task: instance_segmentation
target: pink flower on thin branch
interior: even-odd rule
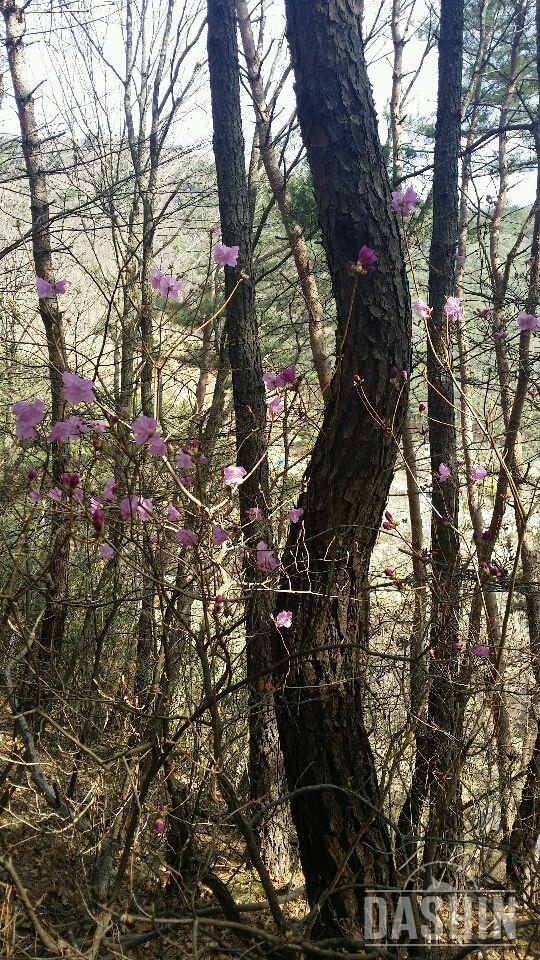
[[[75,405],[81,403],[85,403],[90,404],[95,402],[95,398],[94,394],[92,381],[83,378],[66,370],[62,375],[63,389],[63,395],[65,400],[71,404]]]
[[[65,294],[70,281],[63,279],[57,281],[53,284],[40,277],[36,276],[35,279],[36,289],[37,295],[39,299],[54,299],[56,296]]]
[[[22,400],[15,403],[11,408],[13,413],[16,417],[16,436],[20,439],[34,439],[38,436],[35,427],[41,424],[45,416],[45,407],[44,402],[39,399],[33,402]]]
[[[235,465],[224,467],[223,472],[224,481],[227,486],[233,487],[241,485],[244,481],[247,475],[247,472],[244,467]]]
[[[438,469],[438,478],[441,483],[445,482],[450,477],[451,473],[451,469],[445,464],[441,463]]]
[[[222,243],[215,243],[213,250],[214,263],[235,268],[237,265],[239,254],[239,246],[228,246]]]
[[[471,482],[480,482],[487,476],[487,472],[486,468],[480,465],[476,465],[471,468],[469,475]]]
[[[283,610],[277,613],[275,620],[276,626],[278,628],[289,628],[292,626],[293,616],[292,612]]]
[[[212,534],[213,542],[216,547],[221,545],[226,542],[229,538],[228,533],[220,526],[216,524],[212,524]]]
[[[451,320],[457,322],[461,320],[463,315],[462,306],[460,298],[455,296],[451,296],[447,298],[444,307],[444,311],[448,320]]]
[[[395,212],[404,216],[409,216],[415,208],[419,201],[419,197],[411,186],[408,186],[404,192],[398,190],[392,192],[392,198],[391,202],[392,208]]]
[[[258,568],[267,573],[273,572],[278,567],[278,563],[275,557],[274,551],[270,549],[264,541],[260,541],[257,545],[256,550],[256,561]]]
[[[531,332],[536,332],[540,331],[540,318],[534,314],[529,313],[523,309],[517,315],[516,319],[520,332],[530,331]]]
[[[425,301],[418,299],[413,304],[413,310],[421,316],[424,320],[428,320],[431,314],[431,309]]]
[[[193,530],[180,527],[176,532],[176,536],[179,541],[185,546],[190,548],[195,547],[198,543],[198,536]]]

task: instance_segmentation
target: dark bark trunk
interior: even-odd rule
[[[507,859],[507,873],[510,880],[518,889],[523,886],[527,865],[531,857],[531,847],[540,834],[540,716],[537,720],[537,733],[536,740],[528,767],[526,780],[510,838],[510,847]],[[527,584],[526,605],[531,654],[536,684],[540,688],[540,600],[533,585],[539,581],[540,563],[537,549],[529,543],[526,532],[521,531],[523,535],[521,550],[523,578]],[[537,205],[534,222],[531,252],[531,268],[527,312],[536,313],[540,297],[540,109],[537,113],[534,132],[537,163],[537,180],[536,195]],[[540,88],[540,2],[536,3],[536,62],[538,83]],[[514,455],[513,470],[514,480],[518,479],[521,466]],[[526,373],[529,374],[529,357],[526,353]]]
[[[225,294],[228,299],[239,284],[227,307],[227,336],[232,375],[236,430],[237,462],[248,471],[249,476],[239,489],[240,512],[246,540],[270,537],[268,520],[261,525],[245,523],[245,510],[258,505],[266,518],[269,508],[269,481],[266,448],[266,403],[256,317],[252,275],[249,203],[240,103],[240,87],[235,6],[234,0],[208,0],[208,52],[214,135],[214,148],[217,176],[222,237],[225,245],[238,245],[240,249],[238,271],[225,267]],[[272,693],[250,679],[271,667],[272,594],[260,586],[261,574],[246,553],[245,577],[252,585],[245,604],[248,680],[250,684],[250,784],[252,799],[257,802],[273,800],[285,793]],[[273,815],[262,827],[264,853],[269,870],[277,875],[288,871],[287,808],[283,805],[276,807]]]
[[[15,3],[3,1],[0,6],[5,22],[8,60],[20,125],[22,149],[29,186],[32,227],[32,250],[36,275],[52,283],[59,278],[54,275],[50,228],[50,215],[45,168],[45,157],[34,109],[33,89],[25,58],[24,40],[26,28],[24,10]],[[51,559],[48,569],[49,581],[46,604],[38,639],[40,655],[51,664],[51,655],[56,659],[61,649],[66,617],[65,603],[68,587],[69,541],[60,510],[54,509],[51,526]],[[48,355],[51,398],[51,417],[53,421],[63,419],[64,405],[62,390],[62,374],[67,368],[62,318],[57,301],[40,299],[39,310],[46,336]],[[67,465],[66,445],[54,443],[52,447],[52,471],[54,482],[58,482]]]
[[[287,32],[295,73],[299,120],[308,156],[337,309],[337,361],[323,422],[306,476],[304,525],[291,528],[285,561],[283,605],[293,610],[293,627],[286,637],[274,639],[276,662],[290,654],[290,664],[279,672],[278,721],[290,790],[314,788],[294,796],[292,806],[310,903],[320,902],[318,926],[326,933],[357,931],[362,925],[363,887],[372,884],[387,884],[394,875],[389,834],[382,809],[375,764],[363,716],[362,646],[367,639],[368,615],[366,590],[369,562],[394,470],[399,434],[407,399],[405,390],[397,403],[389,375],[391,365],[410,370],[410,305],[398,226],[390,207],[390,187],[383,160],[359,28],[360,5],[349,0],[287,0]],[[356,277],[347,267],[364,243],[375,250],[379,258],[374,272]]]
[[[433,479],[431,540],[432,544],[432,622],[430,640],[434,655],[431,665],[427,724],[418,737],[416,766],[410,791],[399,823],[406,836],[406,855],[411,856],[411,838],[417,835],[423,806],[429,794],[430,812],[424,855],[425,864],[437,859],[443,854],[439,839],[454,835],[460,819],[460,797],[458,767],[459,730],[462,713],[457,681],[460,593],[460,562],[458,524],[459,486],[457,471],[455,403],[451,364],[451,323],[443,312],[446,299],[454,294],[455,268],[459,223],[458,166],[460,146],[463,33],[463,0],[442,0],[439,34],[439,65],[433,189],[433,223],[429,268],[429,299],[431,314],[428,325],[427,367],[430,458]],[[439,468],[442,463],[451,469],[446,481],[439,481]]]

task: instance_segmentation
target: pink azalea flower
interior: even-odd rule
[[[420,401],[418,409],[420,413],[424,413],[425,412],[427,408],[425,403],[421,402]]]
[[[30,500],[34,505],[38,503],[41,499],[41,494],[40,492],[35,490],[31,490],[28,495],[28,496]]]
[[[156,456],[166,456],[167,450],[167,446],[165,440],[161,436],[155,435],[150,438],[148,445],[148,451],[151,455]]]
[[[490,659],[490,649],[486,646],[479,645],[471,647],[471,652],[476,656],[482,659]]]
[[[66,442],[72,439],[77,439],[90,432],[90,428],[85,423],[80,416],[72,416],[66,421],[58,421],[53,424],[49,435],[47,439],[49,443],[57,442],[62,443]]]
[[[84,492],[82,486],[77,486],[73,491],[73,496],[77,501],[82,502],[84,496]]]
[[[102,499],[106,502],[113,502],[115,494],[117,488],[117,484],[114,478],[108,478],[105,482],[102,492]]]
[[[391,204],[394,211],[403,216],[409,216],[412,212],[419,201],[419,197],[411,186],[408,186],[404,192],[400,191],[393,191]]]
[[[278,390],[288,385],[295,383],[297,377],[296,366],[290,366],[285,368],[276,376],[275,385]]]
[[[425,301],[418,299],[413,304],[413,309],[425,320],[429,319],[431,313],[431,309]]]
[[[173,504],[170,504],[167,511],[167,518],[169,522],[173,523],[177,522],[180,518],[181,514],[176,508]]]
[[[393,568],[386,567],[385,569],[384,567],[384,573],[386,577],[390,578],[394,578],[395,574]]]
[[[92,381],[82,378],[75,374],[65,371],[62,375],[64,400],[74,405],[81,403],[91,403],[95,402],[95,398],[93,390],[93,385]]]
[[[223,469],[223,475],[225,484],[231,487],[238,486],[244,482],[247,472],[242,466],[231,465]]]
[[[278,395],[272,399],[268,405],[268,412],[271,416],[275,416],[280,415],[283,411],[284,407],[282,397]]]
[[[21,400],[15,403],[11,408],[13,413],[17,418],[16,427],[16,436],[20,439],[33,439],[37,437],[35,427],[43,421],[45,414],[45,406],[42,400],[37,400],[33,402]]]
[[[154,290],[159,290],[160,284],[162,279],[164,275],[157,267],[153,267],[151,271],[150,280],[151,285]]]
[[[378,257],[372,249],[365,245],[363,245],[359,252],[358,258],[356,263],[349,263],[350,268],[356,273],[363,274],[373,272],[378,261]]]
[[[216,524],[212,524],[212,532],[213,542],[216,547],[221,545],[228,540],[228,533],[220,526]]]
[[[176,279],[170,275],[164,275],[161,279],[159,287],[159,291],[163,297],[165,299],[173,301],[177,300],[183,286],[182,281]]]
[[[540,318],[523,310],[518,313],[516,320],[520,331],[522,332],[527,331],[536,332],[540,331]]]
[[[176,536],[181,543],[187,547],[195,547],[198,542],[198,537],[196,533],[192,530],[181,527],[176,531]]]
[[[213,256],[215,263],[234,268],[235,266],[236,268],[239,255],[239,246],[228,246],[222,243],[216,243],[213,249]]]
[[[479,482],[483,480],[487,476],[487,472],[486,468],[480,465],[476,465],[471,468],[469,475],[471,482]]]
[[[159,833],[163,833],[165,831],[166,827],[165,822],[161,819],[157,819],[154,824],[154,830]]]
[[[131,428],[134,434],[134,438],[136,446],[141,446],[149,442],[152,437],[156,434],[157,428],[157,420],[142,414],[131,424]]]
[[[99,435],[104,434],[108,426],[107,422],[101,421],[93,421],[92,425],[93,431]]]
[[[497,341],[501,341],[506,340],[508,336],[508,332],[504,329],[498,329],[494,327],[491,332],[491,336],[493,340]]]
[[[176,455],[176,463],[179,469],[183,470],[187,470],[193,467],[194,462],[192,456],[184,449],[180,449]]]
[[[65,486],[73,490],[79,487],[80,483],[80,475],[77,473],[70,474],[68,473],[63,473],[60,478],[60,482]]]
[[[292,612],[283,610],[277,613],[275,620],[276,626],[279,628],[290,628],[292,625],[293,616]]]
[[[99,533],[103,529],[105,522],[105,517],[104,512],[101,506],[96,506],[91,513],[91,518],[92,524],[95,530]]]
[[[36,291],[39,299],[53,299],[55,296],[65,294],[69,281],[62,279],[53,284],[37,276],[35,277]]]
[[[105,542],[99,545],[99,554],[102,560],[106,562],[112,559],[114,555],[114,551],[110,544]]]
[[[177,280],[171,275],[163,274],[158,268],[154,267],[151,272],[150,281],[152,287],[166,299],[171,300],[176,300],[182,288],[182,282]]]
[[[58,487],[54,487],[49,491],[49,495],[50,499],[58,503],[62,500],[62,491]]]
[[[304,512],[303,508],[292,508],[288,513],[289,518],[291,522],[295,524],[299,522],[303,516]]]
[[[445,464],[441,463],[438,469],[438,478],[440,482],[444,482],[450,477],[451,473],[451,469]]]
[[[276,372],[271,371],[263,374],[263,380],[268,391],[276,389],[276,383],[278,375]]]
[[[256,562],[258,567],[265,572],[273,572],[278,567],[278,563],[273,552],[264,541],[260,541],[257,545]]]
[[[120,514],[123,520],[133,519],[136,515],[144,522],[151,519],[151,513],[153,509],[153,505],[150,499],[140,495],[132,495],[131,497],[122,499],[119,504]]]
[[[217,594],[214,599],[214,612],[217,614],[221,614],[224,602],[224,596],[220,594]]]
[[[462,306],[460,298],[455,296],[448,297],[444,306],[444,311],[448,320],[452,320],[456,322],[461,320],[463,314],[462,311]]]
[[[261,509],[258,507],[253,507],[246,510],[245,513],[246,516],[250,522],[258,521],[263,519],[263,515]]]

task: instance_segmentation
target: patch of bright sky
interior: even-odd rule
[[[69,129],[74,138],[83,139],[89,126],[106,123],[109,133],[122,123],[122,88],[120,79],[125,71],[125,50],[124,3],[120,0],[68,0],[51,13],[51,7],[31,4],[27,13],[28,27],[33,41],[29,49],[30,66],[40,94],[39,111],[51,130],[58,131]],[[381,140],[385,142],[388,135],[387,115],[392,79],[390,30],[387,25],[368,46],[369,71],[379,122]],[[204,143],[210,148],[211,124],[208,84],[203,82],[182,113],[173,132],[173,137],[186,148]],[[437,80],[437,50],[432,50],[425,59],[406,106],[406,114],[411,118],[433,119],[436,108]],[[416,0],[404,52],[404,71],[410,77],[417,68],[425,49],[422,28],[428,17],[428,0]],[[266,36],[273,48],[264,63],[267,70],[283,36],[285,27],[284,0],[267,0]],[[511,186],[510,201],[519,205],[531,205],[534,198],[535,178],[532,172],[521,176]],[[149,39],[159,36],[166,7],[165,0],[151,0],[152,16],[149,20]],[[280,98],[277,122],[286,120],[294,108],[293,82],[290,76]],[[390,0],[366,4],[366,28],[368,32],[379,10],[382,23],[387,19],[391,5]],[[205,56],[205,38],[203,34],[186,62],[186,73]],[[249,145],[253,128],[253,117],[246,94],[244,98],[246,139]],[[4,122],[4,131],[17,132],[16,119],[13,109]],[[493,192],[494,182],[484,176],[477,185],[481,193]],[[193,12],[202,7],[199,0],[188,0],[188,6]],[[85,32],[92,37],[93,46],[82,40]],[[97,55],[98,49],[107,63],[105,70]]]

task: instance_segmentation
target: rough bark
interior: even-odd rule
[[[55,277],[51,242],[49,201],[48,197],[44,148],[37,123],[31,78],[26,62],[24,41],[26,28],[24,9],[26,5],[2,0],[0,7],[5,22],[7,55],[19,120],[22,148],[29,187],[32,227],[32,251],[36,275],[52,283],[59,278]],[[69,539],[60,510],[53,510],[51,527],[51,559],[48,568],[47,598],[39,635],[40,652],[44,657],[57,656],[60,651],[65,627],[69,561]],[[40,299],[39,311],[45,331],[48,355],[52,421],[63,419],[64,404],[62,390],[62,374],[67,368],[67,363],[62,318],[57,301]],[[52,473],[54,481],[58,482],[67,465],[66,445],[55,443],[52,447]]]
[[[240,90],[235,5],[234,0],[208,0],[207,11],[208,33],[208,51],[216,165],[222,238],[225,244],[240,246],[238,271],[225,267],[225,296],[231,298],[227,308],[227,337],[232,373],[236,431],[237,463],[248,471],[249,476],[239,489],[240,512],[246,540],[269,538],[269,524],[245,523],[246,510],[257,505],[267,518],[270,504],[268,466],[266,447],[266,404],[256,318],[252,275],[249,204],[240,103]],[[271,593],[260,585],[262,578],[250,554],[246,553],[245,578],[252,583],[245,604],[248,680],[250,684],[250,784],[252,799],[258,803],[275,800],[285,792],[272,692],[264,689],[253,678],[271,666],[270,640],[272,625],[273,602]],[[266,863],[274,874],[286,874],[288,867],[287,805],[278,805],[263,826]]]
[[[427,724],[418,739],[416,764],[411,787],[399,822],[405,836],[406,854],[414,856],[410,839],[418,834],[419,819],[426,799],[430,799],[429,827],[424,850],[425,863],[437,859],[440,853],[440,839],[455,834],[460,817],[459,784],[457,757],[461,711],[457,687],[460,590],[459,585],[459,541],[458,528],[459,488],[457,463],[454,391],[451,370],[451,330],[444,312],[445,300],[454,293],[455,265],[459,223],[458,164],[460,148],[463,29],[463,0],[442,0],[439,34],[439,65],[433,189],[433,224],[429,264],[429,301],[431,313],[428,323],[427,367],[430,458],[433,478],[431,539],[432,543],[432,622],[430,640],[434,655],[431,666]],[[450,477],[443,483],[438,478],[441,463],[451,469]]]
[[[287,32],[295,74],[299,121],[308,157],[337,310],[337,361],[323,422],[305,478],[304,523],[291,529],[285,560],[283,604],[293,611],[293,627],[286,638],[275,637],[275,660],[291,655],[289,664],[278,673],[277,716],[290,789],[314,788],[294,795],[292,806],[310,903],[319,903],[318,926],[326,933],[360,928],[364,885],[388,883],[394,873],[389,836],[381,804],[375,763],[364,721],[361,645],[367,640],[368,618],[366,590],[369,562],[394,469],[399,435],[407,398],[404,392],[397,407],[389,375],[391,364],[410,369],[410,305],[398,226],[390,207],[390,187],[383,160],[359,28],[360,5],[350,0],[287,0]],[[374,249],[379,258],[375,272],[357,277],[348,269],[347,262],[355,260],[363,243]]]
[[[260,153],[271,189],[276,201],[294,260],[309,317],[310,342],[313,360],[322,393],[326,395],[332,376],[332,365],[329,350],[326,343],[324,310],[311,264],[308,247],[301,227],[294,219],[291,212],[292,199],[272,141],[271,118],[266,99],[262,73],[262,66],[254,40],[247,0],[236,0],[236,7],[255,115]]]
[[[523,885],[528,860],[531,856],[531,845],[540,834],[540,717],[538,715],[536,740],[528,766],[526,779],[510,838],[509,851],[507,859],[507,873],[510,880],[519,888]],[[528,584],[526,603],[530,648],[536,684],[540,687],[540,602],[533,585],[539,581],[540,563],[537,550],[529,544],[526,536],[522,536],[521,558],[524,581]],[[537,166],[536,208],[531,251],[531,270],[527,311],[537,312],[540,296],[540,109],[537,113],[534,132]],[[536,62],[538,83],[540,87],[540,3],[536,4]],[[515,464],[519,473],[520,464]]]

